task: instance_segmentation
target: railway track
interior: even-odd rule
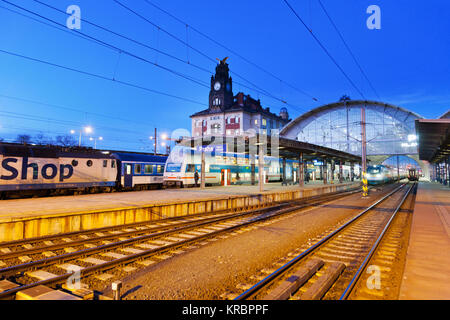
[[[7,279],[17,286],[0,293],[0,299],[12,298],[17,292],[42,285],[59,288],[62,283],[64,288],[79,296],[92,296],[92,287],[104,286],[112,279],[122,276],[139,268],[148,266],[188,248],[222,236],[227,237],[229,233],[239,232],[250,229],[256,224],[270,223],[275,220],[286,217],[301,209],[321,204],[359,192],[359,188],[343,193],[336,193],[319,197],[313,197],[296,202],[279,204],[275,206],[241,212],[219,214],[206,217],[194,216],[162,221],[140,223],[85,231],[4,243],[0,244],[0,275],[0,279]],[[73,290],[65,284],[77,271],[85,286]]]
[[[280,300],[291,299],[295,300],[340,299],[352,298],[369,300],[370,296],[362,296],[360,292],[367,292],[361,289],[367,286],[368,277],[373,277],[368,281],[376,286],[377,282],[372,280],[379,275],[378,271],[389,271],[386,259],[392,261],[399,244],[391,239],[400,240],[399,230],[402,226],[402,216],[397,214],[402,210],[408,212],[413,201],[416,184],[409,185],[403,184],[380,199],[353,217],[325,235],[321,235],[313,240],[313,244],[302,247],[275,263],[275,270],[264,269],[261,275],[255,275],[251,278],[258,283],[239,285],[236,292],[229,292],[224,294],[222,298],[240,300],[247,299]],[[375,290],[372,295],[380,294]],[[387,272],[385,276],[390,277]]]

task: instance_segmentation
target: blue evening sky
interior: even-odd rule
[[[41,0],[65,12],[69,4],[81,7],[81,18],[90,21],[171,55],[179,61],[97,28],[82,20],[80,32],[119,48],[123,53],[75,35],[78,31],[66,29],[62,31],[9,11],[13,10],[47,23],[52,23],[0,0],[0,50],[22,55],[143,87],[182,98],[171,97],[39,63],[0,52],[0,137],[10,142],[19,134],[57,136],[90,124],[94,129],[93,136],[102,136],[105,140],[98,142],[98,147],[143,151],[153,150],[149,138],[157,126],[159,133],[169,133],[178,128],[191,129],[190,115],[207,107],[210,77],[216,65],[211,59],[229,57],[228,62],[232,73],[234,95],[240,90],[262,100],[262,104],[277,113],[286,100],[291,118],[320,105],[336,101],[345,93],[355,100],[362,98],[327,56],[282,0],[260,0],[223,1],[117,0],[154,24],[144,21],[112,0]],[[346,40],[383,102],[401,106],[428,118],[436,118],[449,109],[450,103],[450,2],[443,0],[355,0],[347,1],[321,0]],[[289,0],[291,4],[368,100],[379,100],[355,64],[316,0]],[[65,26],[67,16],[32,0],[7,0],[15,4]],[[203,37],[190,28],[155,8],[151,2],[284,81],[279,81],[233,53]],[[369,30],[366,25],[368,6],[374,4],[381,8],[381,30]],[[289,85],[318,98],[317,103]],[[188,43],[192,49],[168,35],[165,31]],[[83,136],[86,145],[93,145]],[[146,62],[126,53],[143,58]]]

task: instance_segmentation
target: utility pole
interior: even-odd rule
[[[154,143],[154,155],[158,154],[157,153],[157,129],[155,126],[154,135],[154,140],[155,138]]]
[[[304,162],[303,153],[302,151],[299,155],[299,167],[298,171],[299,187],[302,188],[304,187]]]
[[[264,147],[261,142],[261,139],[258,148],[259,148],[258,159],[258,165],[259,183],[259,190],[261,193],[264,189]]]
[[[365,109],[365,105],[361,107],[361,126],[362,134],[361,132],[362,138],[362,172],[361,176],[363,184],[363,197],[367,197],[368,195],[368,188],[366,174],[367,167],[366,158],[367,157],[366,152],[366,128]]]
[[[205,166],[205,157],[203,137],[204,137],[203,130],[203,123],[202,126],[202,131],[201,150],[201,173],[200,177],[201,181],[200,185],[201,189],[204,189],[206,184],[205,183],[205,171],[206,173]]]

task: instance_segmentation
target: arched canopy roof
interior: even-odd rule
[[[417,143],[409,139],[415,134],[415,120],[423,118],[420,115],[400,107],[390,104],[376,101],[354,100],[347,100],[321,106],[310,111],[289,122],[280,132],[281,137],[303,141],[354,154],[361,154],[361,107],[364,107],[366,115],[366,127],[367,155],[412,154],[417,154]]]
[[[293,120],[283,127],[279,135],[289,138],[295,138],[298,133],[297,131],[316,119],[320,115],[338,109],[349,107],[359,107],[365,104],[368,108],[377,109],[384,112],[388,111],[391,116],[404,123],[410,116],[415,119],[423,119],[423,117],[413,112],[398,106],[392,105],[392,104],[375,101],[366,100],[349,100],[347,101],[341,101],[320,106],[307,112]]]

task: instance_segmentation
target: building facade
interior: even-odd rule
[[[232,79],[229,75],[229,66],[223,59],[216,67],[216,73],[211,78],[211,86],[209,96],[209,108],[191,115],[192,127],[192,136],[195,137],[212,135],[235,136],[241,136],[250,134],[254,132],[270,135],[274,130],[278,131],[289,122],[289,116],[286,108],[281,108],[279,115],[271,112],[269,108],[263,108],[260,102],[241,92],[233,96],[232,83]]]

